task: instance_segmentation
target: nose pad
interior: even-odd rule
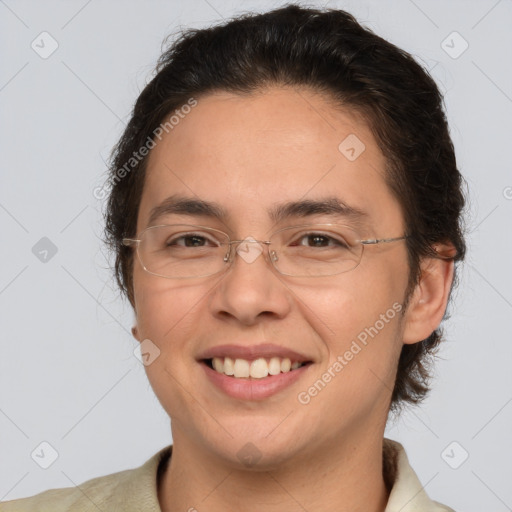
[[[247,237],[246,239],[232,242],[228,247],[227,251],[223,257],[224,263],[231,265],[235,260],[237,255],[241,257],[246,263],[250,264],[257,260],[260,255],[266,260],[267,259],[266,255],[265,246],[268,246],[269,242],[256,240],[252,237]],[[278,260],[277,253],[273,250],[268,251],[269,259],[271,263]]]

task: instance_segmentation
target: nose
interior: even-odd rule
[[[273,270],[272,266],[267,260],[267,251],[266,246],[251,239],[246,239],[245,241],[232,246],[233,260],[230,267],[212,292],[210,306],[213,315],[220,318],[233,320],[245,325],[254,325],[264,317],[283,318],[287,315],[291,307],[291,294],[279,275]]]

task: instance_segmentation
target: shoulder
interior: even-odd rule
[[[62,512],[72,510],[76,512],[98,512],[98,510],[115,510],[134,511],[144,510],[159,512],[157,493],[157,474],[160,463],[168,459],[172,447],[166,447],[154,455],[140,467],[111,474],[91,479],[75,487],[48,490],[30,497],[0,503],[0,512]]]
[[[89,480],[76,487],[53,489],[42,492],[33,496],[16,500],[0,503],[0,512],[56,512],[72,510],[83,512],[93,511],[97,512],[107,501],[111,501],[118,493],[119,488],[127,479],[131,479],[129,474],[137,470],[129,470]]]

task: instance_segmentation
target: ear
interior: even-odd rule
[[[140,342],[137,326],[133,326],[131,329],[132,335],[136,340]]]
[[[452,259],[434,258],[427,258],[421,262],[421,272],[420,279],[411,297],[406,311],[403,336],[403,344],[410,344],[416,343],[429,337],[435,329],[439,327],[445,313],[452,285],[454,273],[454,263]],[[453,252],[447,246],[435,248],[439,254],[448,255]]]

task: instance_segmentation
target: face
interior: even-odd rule
[[[349,272],[327,277],[293,277],[280,274],[270,265],[266,245],[262,254],[250,262],[238,254],[225,272],[205,278],[167,279],[147,273],[135,257],[133,269],[137,340],[156,346],[161,353],[146,368],[152,388],[171,419],[174,443],[186,443],[200,447],[201,451],[235,465],[243,463],[244,450],[257,452],[263,468],[327,450],[337,441],[362,439],[370,433],[384,429],[402,341],[403,319],[400,311],[408,281],[407,253],[404,241],[366,246],[360,264]],[[198,98],[198,103],[151,151],[138,219],[137,233],[154,224],[189,224],[205,226],[226,232],[232,240],[254,239],[267,240],[272,232],[291,225],[336,223],[356,227],[361,239],[401,237],[405,229],[401,209],[385,182],[385,160],[367,124],[352,111],[336,108],[324,97],[307,90],[274,88],[245,97],[222,92]],[[213,355],[226,364],[224,357],[242,360],[234,365],[243,373],[252,361],[263,357],[275,371],[287,370],[285,358],[302,363],[299,368],[262,378],[226,376],[209,367]],[[168,208],[150,221],[151,214],[170,198],[209,202],[220,211]],[[321,205],[316,208],[287,208],[288,214],[277,220],[272,211],[305,201]],[[359,212],[356,216],[320,206],[334,200]]]

